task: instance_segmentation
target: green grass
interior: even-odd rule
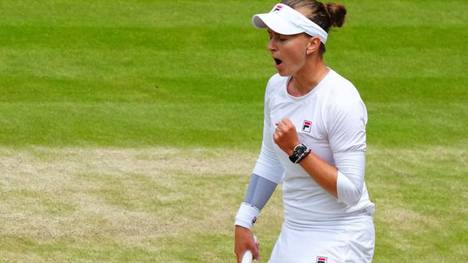
[[[110,0],[94,1],[50,0],[38,1],[0,1],[0,143],[2,147],[0,159],[0,221],[9,222],[0,227],[0,261],[41,262],[139,261],[144,262],[202,262],[205,255],[213,262],[232,262],[232,218],[242,197],[247,178],[260,145],[264,86],[274,69],[266,49],[267,34],[250,26],[251,14],[269,10],[274,1],[189,1]],[[349,15],[344,27],[331,32],[325,57],[327,64],[353,82],[359,89],[369,112],[368,134],[369,154],[367,172],[369,191],[377,206],[377,241],[375,262],[462,262],[467,261],[466,197],[468,107],[467,76],[468,2],[460,0],[440,1],[405,0],[373,1],[345,0]],[[267,209],[257,231],[263,242],[265,261],[279,231],[281,208],[279,192]],[[212,153],[216,148],[227,152],[240,151],[222,161],[220,156]],[[182,160],[172,166],[167,163],[180,149]],[[143,149],[162,153],[156,157],[147,152],[128,156]],[[142,162],[152,169],[142,170],[136,163]],[[112,158],[112,149],[126,152]],[[233,168],[234,172],[223,170],[224,165]],[[133,168],[121,167],[122,162]]]
[[[12,146],[42,145],[65,146],[69,145],[120,146],[174,145],[188,147],[225,146],[249,149],[260,141],[262,100],[265,82],[274,71],[265,48],[266,36],[262,31],[253,29],[249,22],[251,14],[269,9],[269,1],[180,1],[169,3],[157,1],[88,1],[77,3],[70,1],[48,1],[44,2],[14,1],[0,4],[4,14],[0,20],[0,105],[2,114],[0,144]],[[374,145],[391,146],[457,144],[464,139],[464,129],[467,125],[466,62],[468,58],[464,39],[468,38],[468,19],[462,14],[468,7],[465,1],[451,1],[450,5],[432,1],[344,1],[350,11],[346,26],[332,32],[326,57],[328,64],[354,82],[359,89],[369,109],[369,142]],[[448,131],[432,118],[442,119],[448,116],[458,122]],[[406,120],[395,125],[395,117]],[[394,131],[388,124],[394,125],[400,130]]]

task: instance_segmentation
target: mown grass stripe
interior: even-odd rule
[[[1,195],[0,218],[5,219],[0,226],[0,260],[18,260],[22,262],[28,258],[58,262],[65,260],[109,261],[126,262],[133,256],[140,262],[151,262],[155,259],[188,262],[225,262],[232,258],[232,222],[236,206],[244,193],[247,180],[257,155],[256,151],[225,148],[209,148],[187,149],[158,147],[154,148],[66,148],[31,147],[23,149],[0,148],[0,172],[6,176],[0,178]],[[465,260],[467,255],[463,245],[466,238],[466,194],[464,190],[467,182],[468,162],[466,150],[458,147],[421,147],[393,148],[370,147],[367,156],[366,175],[371,198],[376,204],[377,244],[374,262],[403,262],[410,254],[415,262],[433,262],[442,258]],[[262,243],[262,256],[267,259],[281,226],[282,210],[279,190],[263,211],[255,230]],[[73,206],[73,212],[66,210],[53,210],[53,216],[44,216],[44,211],[29,201],[32,195],[40,202],[59,201]]]
[[[41,26],[27,25],[13,26],[0,24],[0,46],[29,48],[30,47],[59,48],[124,49],[145,48],[174,51],[193,50],[218,50],[262,48],[266,46],[267,34],[262,30],[254,30],[250,28],[227,26],[222,27],[210,25],[171,28],[157,27],[132,27],[120,26],[116,27],[82,26]],[[431,47],[456,48],[464,48],[465,40],[467,36],[467,25],[459,26],[452,26],[442,30],[436,27],[428,25],[416,27],[410,26],[402,26],[396,27],[372,25],[358,26],[352,25],[331,31],[329,46],[332,50],[336,46],[354,50],[392,50],[397,48],[426,47],[429,42]],[[382,45],[383,41],[387,45]]]

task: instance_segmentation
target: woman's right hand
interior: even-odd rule
[[[257,260],[259,259],[259,250],[257,244],[255,243],[253,235],[250,229],[235,225],[235,246],[234,251],[236,255],[237,259],[237,263],[241,263],[242,257],[247,250],[251,251],[254,259]]]

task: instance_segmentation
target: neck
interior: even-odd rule
[[[302,96],[308,93],[319,84],[320,81],[325,77],[329,70],[326,66],[321,58],[320,59],[312,60],[307,61],[303,68],[294,74],[293,75],[290,82],[290,85],[288,85],[288,91],[291,95],[296,96]]]

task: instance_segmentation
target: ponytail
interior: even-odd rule
[[[325,4],[325,9],[330,19],[330,26],[333,27],[342,27],[345,21],[346,12],[346,8],[343,5],[334,3],[329,3]]]

